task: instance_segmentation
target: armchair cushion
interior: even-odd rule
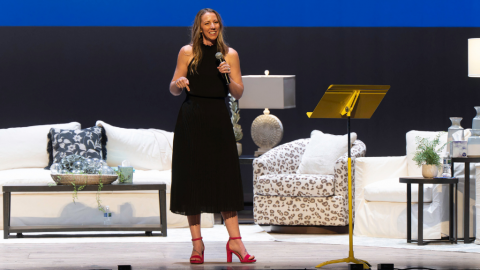
[[[399,178],[391,178],[380,181],[375,182],[367,185],[364,190],[364,196],[365,200],[369,201],[384,202],[407,202],[406,196],[407,196],[406,188],[406,184],[399,183]],[[424,184],[424,203],[428,203],[432,202],[432,194],[433,184]],[[411,193],[412,203],[418,203],[418,185],[411,185]]]
[[[302,157],[300,165],[297,174],[309,174],[334,175],[334,166],[338,158],[348,151],[347,139],[347,135],[337,135],[325,134],[315,129],[311,134],[310,142],[306,147],[305,153]],[[355,142],[357,137],[356,133],[351,133],[351,143]]]
[[[334,175],[290,174],[269,174],[269,175],[258,176],[256,195],[271,195],[292,196],[307,197],[305,196],[318,197],[323,197],[332,196],[335,194],[334,185]]]

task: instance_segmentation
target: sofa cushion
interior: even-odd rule
[[[334,174],[335,161],[348,151],[348,142],[347,135],[336,135],[326,134],[315,129],[311,134],[311,138],[309,143],[306,147],[305,152],[301,159],[301,162],[296,174],[309,174],[332,175]],[[351,133],[351,144],[355,141],[357,137],[356,133]]]
[[[76,122],[70,122],[72,123],[41,125],[16,128],[0,129],[0,170],[19,168],[43,168],[47,166],[49,162],[47,150],[48,139],[46,139],[51,128],[72,129],[80,129],[80,123]]]
[[[407,188],[407,184],[399,183],[399,178],[391,178],[387,179],[366,185],[364,191],[364,196],[365,200],[369,201],[382,202],[407,202],[407,194],[406,190]],[[432,184],[424,184],[424,202],[427,203],[432,202],[433,186]],[[411,184],[411,194],[412,202],[418,202],[418,184]]]
[[[256,195],[270,195],[293,196],[305,197],[309,196],[314,197],[325,197],[334,195],[334,179],[333,175],[294,174],[270,174],[257,177],[256,190]]]
[[[23,168],[19,169],[1,170],[0,173],[0,187],[7,184],[12,185],[46,184],[54,183],[50,175],[50,171],[46,170],[42,168]],[[144,171],[140,170],[136,170],[133,176],[133,183],[166,183],[167,193],[170,193],[171,181],[171,170],[160,171],[152,170]],[[149,193],[149,191],[131,191],[137,193]],[[118,180],[113,183],[113,184],[117,184]]]
[[[137,170],[167,170],[171,169],[173,142],[173,132],[169,132],[156,129],[129,129],[116,127],[108,124],[102,121],[97,121],[96,125],[104,128],[108,141],[106,146],[108,154],[107,161],[107,165],[114,167],[120,165],[123,160],[128,160],[133,167]]]
[[[106,159],[106,143],[107,139],[101,127],[96,126],[80,130],[52,128],[49,133],[49,145],[48,149],[50,162],[46,169],[49,169],[53,163],[60,163],[63,158],[74,154],[82,156],[86,158],[91,158]]]

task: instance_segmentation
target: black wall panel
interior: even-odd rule
[[[258,75],[268,68],[272,75],[297,75],[297,108],[270,111],[282,120],[285,131],[282,143],[309,136],[313,129],[335,134],[346,134],[346,120],[308,119],[305,112],[312,111],[329,84],[390,84],[391,89],[371,120],[352,120],[352,129],[367,146],[367,156],[405,155],[405,133],[410,130],[446,130],[450,125],[449,116],[464,117],[463,126],[470,129],[475,112],[473,106],[480,105],[480,79],[467,77],[467,38],[480,37],[480,28],[357,28],[233,27],[227,29],[226,36],[228,43],[239,52],[243,75]],[[102,120],[116,126],[128,128],[156,128],[173,131],[177,113],[184,96],[174,97],[169,93],[168,86],[173,74],[179,48],[189,42],[189,29],[185,27],[0,27],[0,89],[1,93],[0,114],[0,128],[78,121],[85,127],[93,126],[96,120]],[[241,110],[241,123],[244,133],[244,154],[252,154],[256,148],[250,137],[250,124],[263,110]]]

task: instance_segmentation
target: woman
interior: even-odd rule
[[[232,262],[232,253],[236,254],[240,261],[246,263],[255,262],[254,256],[248,254],[241,239],[238,223],[237,211],[243,210],[243,193],[238,156],[233,130],[225,100],[229,92],[236,100],[241,98],[244,89],[242,81],[238,53],[227,46],[223,38],[223,26],[220,15],[212,9],[202,9],[197,13],[192,30],[192,39],[190,44],[181,48],[178,56],[176,69],[170,87],[170,92],[177,97],[186,88],[186,98],[180,109],[176,124],[173,151],[171,198],[170,211],[187,216],[194,246],[190,260],[191,263],[204,263],[204,248],[200,227],[200,213],[222,212],[230,238],[227,243],[227,262]],[[218,65],[215,54],[220,51],[226,60]],[[226,73],[230,79],[230,83],[227,87],[223,77]]]

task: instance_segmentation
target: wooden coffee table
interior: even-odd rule
[[[22,233],[27,232],[80,232],[117,231],[145,231],[145,235],[153,235],[151,231],[161,231],[160,236],[167,236],[166,200],[166,184],[122,184],[104,185],[101,191],[152,190],[158,190],[159,197],[160,217],[160,224],[120,225],[70,225],[30,226],[10,226],[11,208],[11,194],[15,192],[73,192],[73,187],[69,185],[59,185],[55,186],[41,185],[3,185],[3,208],[4,230],[4,239],[8,239],[11,233],[17,233],[17,237],[22,237]],[[78,192],[91,191],[97,191],[98,185],[89,185]],[[69,235],[67,236],[85,236],[83,235]],[[42,203],[40,202],[31,202],[34,203]],[[106,235],[102,234],[102,236],[110,236]]]

